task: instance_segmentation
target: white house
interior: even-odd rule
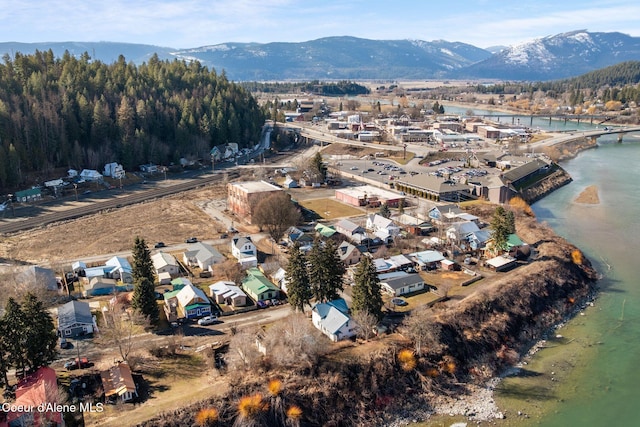
[[[424,289],[425,285],[424,281],[418,273],[406,273],[405,274],[390,278],[380,282],[381,288],[392,296],[398,296],[419,291]]]
[[[257,267],[257,249],[255,245],[252,241],[250,236],[245,237],[236,237],[231,240],[231,247],[232,255],[237,258],[240,264],[244,267]]]
[[[62,306],[58,307],[58,330],[61,337],[74,337],[93,333],[95,325],[95,321],[91,313],[89,304],[85,302],[73,300],[75,301],[70,301]]]
[[[280,267],[276,272],[271,275],[271,281],[277,286],[285,293],[287,293],[287,285],[288,281],[286,277],[286,271],[284,268]]]
[[[123,178],[125,177],[125,173],[124,169],[122,165],[115,162],[111,162],[113,163],[109,163],[105,164],[103,174],[104,176],[116,178]]]
[[[210,296],[215,299],[216,303],[230,305],[234,307],[238,307],[247,305],[247,296],[234,282],[226,281],[219,281],[209,286]]]
[[[375,236],[380,238],[387,243],[399,234],[400,228],[393,223],[393,221],[378,214],[372,214],[367,216],[367,222],[366,227],[373,232]]]
[[[80,177],[86,181],[99,181],[103,179],[103,177],[99,172],[95,170],[83,169],[80,174]]]
[[[180,269],[177,261],[173,255],[163,252],[158,252],[151,256],[155,271],[159,278],[162,273],[166,273],[171,277],[177,277],[180,273]],[[164,277],[167,275],[165,274],[162,276]]]
[[[459,242],[466,239],[466,238],[470,233],[474,233],[480,231],[478,225],[474,222],[463,222],[459,222],[451,223],[446,230],[446,238],[452,241]]]
[[[314,326],[333,341],[337,341],[350,338],[356,334],[355,328],[355,324],[348,314],[348,307],[344,299],[340,298],[326,303],[319,303],[314,306],[312,310],[312,322]]]
[[[190,245],[191,249],[183,253],[183,262],[191,266],[196,266],[203,270],[210,270],[211,266],[224,262],[225,258],[222,254],[210,245],[200,242]]]

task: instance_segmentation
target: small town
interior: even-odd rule
[[[295,161],[276,168],[288,156],[265,157],[263,147],[240,151],[233,145],[213,148],[211,166],[194,167],[206,173],[227,173],[226,168],[241,170],[241,176],[225,184],[216,184],[227,196],[198,204],[211,222],[216,235],[184,236],[183,242],[147,241],[136,235],[133,252],[66,260],[59,271],[37,265],[14,269],[21,279],[46,284],[47,293],[58,294],[64,303],[50,310],[56,325],[58,356],[54,363],[33,373],[16,405],[44,383],[64,380],[72,402],[95,405],[100,411],[75,411],[76,418],[108,420],[114,409],[127,412],[156,398],[145,375],[136,365],[147,356],[212,358],[205,377],[223,378],[228,370],[252,364],[278,350],[268,325],[285,321],[290,314],[299,311],[318,334],[316,345],[337,354],[379,340],[390,340],[400,346],[411,346],[411,333],[401,332],[411,311],[444,309],[491,285],[496,276],[508,275],[537,256],[534,249],[516,233],[515,216],[531,214],[522,194],[548,179],[560,177],[560,186],[570,179],[546,153],[534,153],[531,131],[506,126],[503,131],[477,120],[449,116],[433,121],[433,130],[413,131],[407,116],[391,121],[394,144],[366,141],[363,147],[350,145],[349,141],[362,141],[372,133],[356,114],[301,123],[332,138],[346,138],[345,145],[310,139],[300,141]],[[167,169],[148,163],[131,174],[116,163],[108,163],[101,174],[95,170],[69,170],[66,177],[46,182],[44,187],[18,192],[8,209],[15,210],[61,198],[79,203],[100,193],[121,192],[130,185],[159,186],[167,180]],[[154,323],[139,316],[134,308],[141,266],[149,263]],[[305,128],[291,128],[287,123],[268,124],[270,131],[299,138]],[[307,282],[301,283],[295,265],[304,269]],[[362,286],[374,286],[364,293],[377,293],[362,300]],[[487,130],[494,133],[459,133],[466,129]],[[320,258],[328,270],[311,265]],[[137,337],[155,344],[142,346]],[[180,166],[187,170],[193,165],[186,161]],[[492,210],[505,204],[512,208]],[[434,129],[447,129],[446,135]]]

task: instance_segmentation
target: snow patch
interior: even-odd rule
[[[452,52],[448,49],[442,48],[439,50],[443,53],[452,57],[455,56],[453,52]]]

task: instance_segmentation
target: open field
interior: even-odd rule
[[[321,198],[319,199],[310,199],[299,202],[302,206],[315,212],[323,219],[328,220],[339,218],[363,215],[363,210],[352,206],[347,205],[331,198]]]

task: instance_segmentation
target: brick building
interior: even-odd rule
[[[228,209],[237,216],[245,220],[250,224],[252,221],[253,207],[255,207],[259,201],[277,192],[283,191],[281,188],[264,181],[251,181],[249,182],[228,183],[227,188],[228,192],[227,205]]]

